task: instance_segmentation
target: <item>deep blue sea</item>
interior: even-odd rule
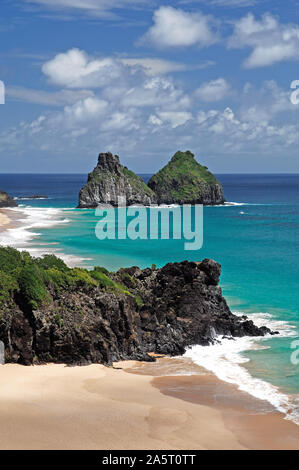
[[[204,208],[204,247],[198,251],[185,251],[183,240],[98,240],[95,235],[95,228],[98,221],[94,210],[76,210],[79,189],[86,183],[86,175],[0,175],[0,188],[15,196],[25,198],[18,201],[24,218],[22,225],[8,233],[0,234],[0,243],[13,245],[37,254],[50,250],[64,255],[69,262],[88,267],[100,265],[112,270],[127,266],[137,265],[143,268],[154,264],[161,266],[168,262],[186,259],[198,261],[206,257],[216,259],[222,266],[221,286],[230,306],[233,311],[252,315],[256,322],[269,325],[281,332],[281,336],[257,341],[246,339],[224,342],[221,347],[216,345],[203,349],[198,346],[187,352],[196,362],[211,370],[223,380],[238,384],[239,388],[267,401],[294,418],[298,404],[299,388],[299,358],[294,341],[298,341],[299,317],[299,175],[217,175],[223,185],[226,199],[234,204],[224,206]],[[47,195],[50,199],[40,200],[29,200],[25,197],[33,194]],[[149,175],[142,175],[146,181]]]

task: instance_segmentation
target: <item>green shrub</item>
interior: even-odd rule
[[[87,270],[80,268],[75,268],[71,270],[69,274],[68,279],[73,280],[74,283],[79,286],[85,286],[92,287],[97,285],[97,283],[95,280]]]
[[[101,272],[104,274],[108,275],[109,273],[109,271],[107,269],[103,267],[97,266],[98,267],[94,267],[94,271]]]
[[[22,253],[10,247],[1,247],[0,250],[0,271],[2,271],[6,273],[11,273],[17,268],[22,266],[23,264],[23,258]]]
[[[2,271],[0,271],[0,304],[4,301],[9,300],[13,291],[18,290],[18,284],[14,278],[10,275]]]
[[[36,260],[36,262],[40,268],[47,270],[53,268],[58,268],[56,269],[63,272],[67,272],[71,269],[65,264],[63,260],[58,258],[54,255],[44,255],[43,257]]]
[[[43,272],[44,276],[44,277],[47,283],[48,284],[52,284],[57,291],[58,289],[58,291],[62,288],[67,287],[70,283],[70,278],[65,272],[61,271],[56,267],[52,267]]]
[[[60,315],[58,314],[56,314],[55,317],[55,322],[56,322],[58,326],[63,327],[64,325],[63,321]]]
[[[126,288],[125,286],[121,284],[116,282],[109,277],[101,271],[100,272],[97,268],[96,270],[90,272],[90,275],[95,279],[102,289],[108,289],[121,292],[127,295],[132,295]]]
[[[140,296],[136,295],[135,297],[136,303],[139,308],[143,306],[144,305],[143,301]]]
[[[34,309],[36,309],[40,303],[44,301],[48,296],[48,295],[43,279],[43,274],[35,264],[31,263],[24,266],[24,267],[21,271],[18,279],[19,283],[20,291],[23,296],[26,303]]]
[[[90,274],[94,280],[95,280],[99,283],[102,288],[114,288],[115,286],[115,282],[111,279],[103,272],[101,270],[95,269],[95,270],[90,272]]]

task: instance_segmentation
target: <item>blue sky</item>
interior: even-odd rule
[[[0,8],[0,78],[6,85],[6,104],[0,106],[0,142],[1,172],[87,172],[95,165],[98,152],[109,150],[120,155],[121,161],[137,172],[152,173],[165,164],[177,149],[191,149],[200,161],[216,172],[299,172],[299,105],[291,104],[291,82],[299,78],[299,9],[297,0],[179,0],[169,2],[150,0],[2,0]]]

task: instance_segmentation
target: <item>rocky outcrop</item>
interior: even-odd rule
[[[120,164],[119,157],[109,152],[107,153],[100,153],[97,165],[93,172],[89,174],[87,183],[80,192],[79,197],[79,208],[93,208],[103,204],[108,204],[114,206],[118,206],[118,197],[125,197],[127,206],[138,204],[148,206],[157,202],[157,198],[153,192],[144,182],[140,177]]]
[[[4,192],[0,190],[0,208],[15,207],[17,206],[17,204],[14,199],[5,192]]]
[[[168,164],[151,178],[148,185],[156,194],[158,199],[158,204],[192,204],[215,205],[224,204],[225,200],[221,183],[215,177],[206,167],[199,164],[195,159],[194,155],[189,151],[183,152],[179,151],[173,157]]]
[[[49,362],[75,364],[99,363],[110,364],[114,361],[125,359],[142,360],[152,360],[148,353],[152,352],[173,355],[182,354],[188,346],[196,344],[206,345],[215,341],[217,335],[234,337],[241,336],[262,336],[272,332],[266,327],[259,328],[245,317],[237,317],[231,313],[218,285],[220,273],[220,265],[210,259],[197,263],[191,262],[171,263],[160,269],[149,269],[141,270],[137,267],[123,269],[115,273],[109,273],[99,270],[94,273],[94,277],[103,280],[98,285],[86,281],[88,274],[83,270],[76,270],[79,282],[67,285],[65,273],[52,266],[42,274],[48,280],[46,298],[41,304],[28,303],[28,289],[14,290],[10,299],[1,300],[0,309],[0,341],[4,341],[6,362],[14,362],[29,365],[35,363]],[[72,270],[66,275],[73,277]],[[50,281],[51,276],[56,282]],[[32,279],[33,286],[36,281]]]
[[[94,208],[105,203],[117,207],[119,196],[125,197],[127,206],[138,204],[149,206],[157,204],[192,204],[215,205],[224,204],[225,200],[221,183],[215,177],[208,169],[197,162],[190,151],[183,152],[178,151],[173,157],[169,163],[149,180],[148,185],[137,175],[120,164],[119,157],[108,152],[100,154],[97,167],[89,174],[87,183],[79,193],[79,208]]]

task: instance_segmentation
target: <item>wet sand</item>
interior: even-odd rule
[[[11,224],[11,220],[8,216],[7,211],[8,210],[2,209],[0,211],[0,231],[4,230],[8,228],[7,226]]]
[[[127,362],[115,364],[115,368],[94,365],[83,367],[67,367],[63,365],[51,365],[28,367],[13,365],[0,366],[0,449],[142,449],[195,450],[212,449],[299,448],[299,428],[291,423],[283,420],[279,413],[264,409],[262,404],[259,412],[247,405],[247,397],[240,397],[239,392],[232,395],[230,387],[190,363],[164,358],[153,364]],[[182,368],[190,372],[197,375],[181,376]]]
[[[0,233],[9,229],[17,228],[17,227],[21,226],[21,220],[23,220],[26,216],[25,217],[23,213],[12,209],[7,208],[3,209],[0,209]]]
[[[158,359],[157,364],[136,364],[130,372],[141,374],[149,374],[153,376],[152,385],[158,389],[165,395],[175,397],[193,403],[211,407],[220,411],[225,425],[236,437],[241,445],[249,449],[260,450],[266,449],[274,450],[278,449],[283,450],[290,449],[299,450],[299,426],[288,420],[284,419],[284,415],[280,413],[268,402],[256,399],[245,392],[240,391],[236,386],[221,381],[211,373],[193,363],[190,359],[183,358],[171,359]],[[185,376],[186,371],[190,374]]]

